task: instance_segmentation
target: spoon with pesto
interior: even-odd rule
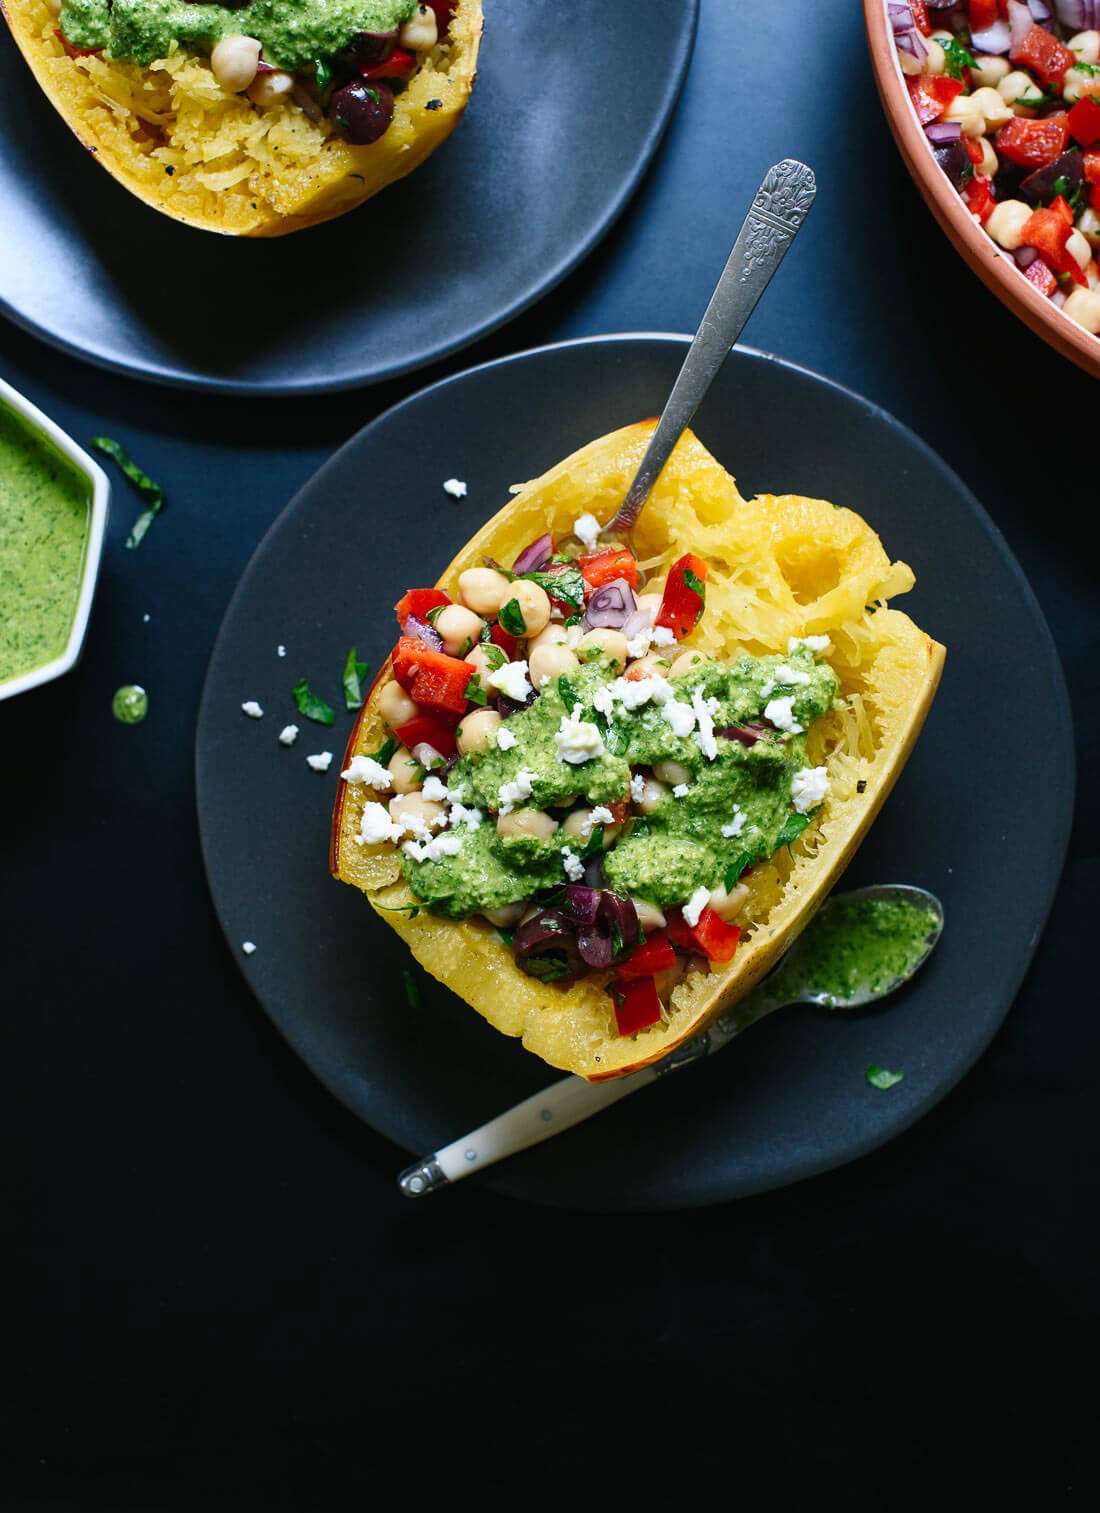
[[[928,959],[943,932],[944,908],[934,895],[920,887],[902,884],[882,884],[831,896],[767,978],[702,1033],[657,1064],[627,1076],[596,1084],[577,1077],[565,1078],[404,1170],[397,1180],[404,1195],[421,1197],[568,1129],[666,1075],[722,1049],[746,1028],[782,1008],[802,1003],[840,1012],[862,1009],[889,996],[913,978]]]

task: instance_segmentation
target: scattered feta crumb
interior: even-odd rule
[[[277,647],[277,655],[281,658],[285,658],[287,654],[287,649],[285,645],[279,644]]]
[[[431,775],[426,778],[422,787],[422,795],[424,799],[433,802],[446,802],[448,795],[445,785],[437,776]]]
[[[580,858],[575,855],[570,848],[564,847],[562,851],[563,864],[565,872],[570,881],[576,883],[581,881],[584,875],[584,865]]]
[[[250,718],[255,719],[259,719],[263,717],[264,711],[258,702],[254,700],[250,700],[242,703],[240,707],[243,713]]]
[[[528,663],[524,660],[505,663],[488,675],[487,681],[489,686],[505,694],[505,696],[517,703],[524,703],[533,690],[528,678]]]
[[[387,791],[392,785],[392,775],[387,768],[370,756],[354,755],[347,769],[340,774],[344,780],[354,784],[363,783],[368,784],[377,791]],[[294,729],[296,737],[297,731],[296,727],[287,727]]]
[[[257,948],[255,943],[249,940],[244,940],[241,947],[244,954],[249,955],[253,954]]]
[[[285,747],[291,747],[296,741],[299,734],[299,727],[294,724],[287,724],[280,732],[278,737],[279,743]]]
[[[451,498],[460,499],[466,497],[468,493],[468,487],[466,482],[453,477],[444,481],[443,486],[444,492],[448,494]]]
[[[590,550],[594,547],[598,539],[602,528],[594,516],[590,513],[585,513],[574,521],[574,535]]]
[[[307,764],[315,771],[322,773],[327,772],[333,760],[333,753],[328,751],[306,756]]]
[[[704,909],[708,906],[710,898],[710,890],[701,885],[692,895],[690,899],[683,906],[682,913],[684,921],[689,927],[694,928],[698,923]]]
[[[785,687],[807,685],[812,681],[809,673],[796,669],[784,664],[777,666],[774,670],[774,676],[776,684]]]
[[[551,680],[549,674],[544,674],[539,680],[539,688],[544,689],[548,686]]]
[[[765,707],[764,716],[770,723],[778,729],[794,734],[802,733],[804,727],[795,720],[793,713],[793,696],[771,699]]]
[[[641,803],[645,796],[646,788],[646,779],[644,775],[640,773],[632,775],[630,785],[630,795],[632,800],[637,803]]]
[[[675,736],[687,738],[695,727],[696,717],[692,707],[675,699],[671,699],[663,705],[662,714]]]
[[[507,750],[513,748],[517,743],[517,738],[514,732],[509,730],[505,725],[497,728],[496,739],[496,744],[500,750]]]
[[[597,726],[593,723],[579,719],[572,715],[564,715],[561,720],[558,732],[554,736],[557,759],[562,762],[577,765],[593,760],[603,754],[605,750],[603,739]]]
[[[768,699],[776,687],[774,678],[769,678],[761,685],[760,696],[765,699]]]
[[[790,637],[788,644],[788,652],[792,653],[798,649],[805,648],[816,654],[824,653],[831,648],[830,636],[822,634],[803,637]]]
[[[406,841],[402,847],[403,852],[414,860],[421,862],[425,861],[436,862],[447,856],[455,855],[461,849],[462,843],[461,837],[451,832],[432,839],[426,839],[422,842]]]
[[[643,628],[627,641],[627,653],[629,659],[636,660],[647,655],[652,643],[652,631],[647,628]]]
[[[716,760],[718,753],[717,743],[714,734],[714,721],[713,716],[718,707],[716,699],[705,699],[701,689],[697,688],[692,693],[692,708],[699,727],[695,739],[708,762]]]
[[[151,620],[151,615],[148,613],[144,613],[142,619],[143,617],[143,623],[149,623]]]
[[[733,815],[730,821],[721,826],[721,835],[725,838],[731,838],[739,836],[743,831],[746,821],[746,816],[739,806],[735,805]]]
[[[797,812],[805,814],[824,800],[828,791],[828,781],[827,770],[823,765],[815,768],[803,768],[794,773],[791,786],[791,796]]]
[[[592,831],[596,826],[614,824],[615,818],[611,810],[604,805],[596,805],[581,826],[582,830],[587,836],[591,835]]]
[[[403,832],[403,827],[392,819],[386,807],[380,803],[370,800],[364,806],[356,842],[360,845],[372,845],[399,839]]]
[[[500,801],[499,814],[510,813],[514,807],[531,796],[534,782],[534,774],[522,767],[516,774],[515,779],[501,785],[499,796]]]
[[[672,790],[673,797],[682,798],[687,796],[690,790],[688,784],[681,783],[674,786]]]
[[[464,825],[473,830],[479,828],[484,816],[482,811],[476,808],[466,806],[460,801],[452,797],[450,801],[450,811],[449,818],[452,826]]]
[[[629,713],[652,701],[658,704],[666,704],[673,696],[673,692],[666,679],[658,675],[630,679],[623,677],[617,678],[596,693],[607,694],[608,709],[603,708],[604,701],[593,698],[594,705],[609,716],[611,712],[610,704],[616,703]]]
[[[652,635],[653,644],[660,647],[666,647],[675,644],[676,637],[673,631],[667,627],[662,626],[658,626],[654,628]]]

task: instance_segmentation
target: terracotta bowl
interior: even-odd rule
[[[1100,338],[1085,331],[1027,282],[1018,271],[1011,256],[1002,251],[976,222],[934,159],[926,137],[914,113],[897,58],[884,0],[864,0],[864,12],[874,75],[892,133],[908,169],[934,216],[964,259],[989,289],[1042,339],[1091,374],[1100,378]]]

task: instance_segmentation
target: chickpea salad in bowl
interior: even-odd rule
[[[937,162],[978,224],[1013,261],[1020,275],[1087,333],[1100,335],[1100,270],[1095,257],[1100,244],[1100,0],[969,0],[947,4],[932,0],[885,0],[899,63],[915,113]]]
[[[671,564],[662,592],[644,592],[640,565],[626,546],[598,546],[595,518],[582,515],[564,551],[547,534],[522,551],[508,569],[493,560],[459,574],[456,602],[441,588],[409,590],[396,607],[401,636],[392,655],[393,679],[380,690],[378,709],[393,735],[374,755],[356,754],[341,777],[374,792],[363,805],[356,844],[395,843],[417,908],[451,920],[479,918],[510,947],[517,968],[544,983],[568,984],[597,973],[606,979],[619,1035],[632,1035],[660,1021],[685,972],[733,960],[748,893],[742,877],[800,835],[827,794],[827,771],[809,755],[814,724],[834,705],[840,682],[826,660],[828,637],[791,638],[786,653],[719,660],[678,646],[705,614],[707,564],[689,552]]]

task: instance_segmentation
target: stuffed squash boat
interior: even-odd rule
[[[409,590],[396,607],[401,635],[362,712],[347,751],[333,819],[332,871],[361,890],[422,965],[492,1023],[553,1065],[597,1081],[656,1061],[702,1029],[759,981],[824,900],[896,779],[926,715],[942,669],[944,649],[887,602],[915,581],[859,516],[824,501],[790,496],[741,499],[733,480],[689,432],[680,442],[636,528],[633,551],[598,536],[630,485],[653,429],[647,422],[595,441],[525,488],[452,561],[437,587]]]
[[[0,0],[12,34],[48,98],[97,161],[145,203],[195,227],[240,236],[278,236],[341,215],[414,169],[452,133],[473,88],[482,27],[482,0],[229,0],[195,4],[190,0]]]

